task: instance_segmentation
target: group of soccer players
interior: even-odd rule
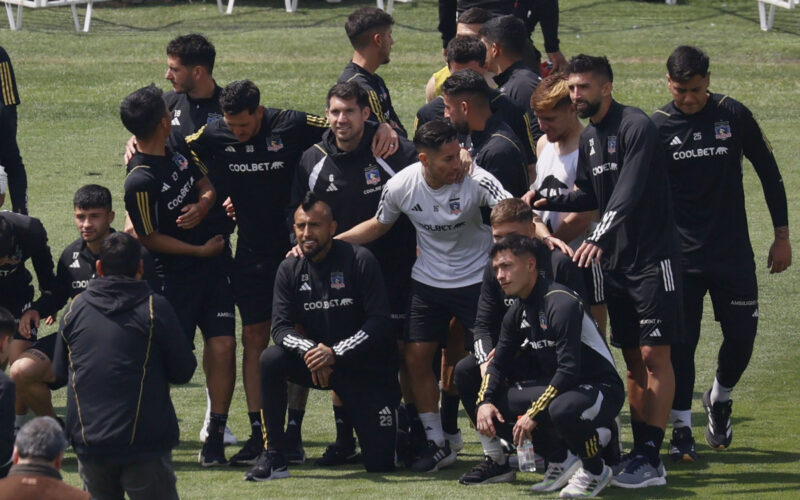
[[[120,105],[121,122],[132,135],[125,154],[125,228],[144,245],[145,277],[172,305],[189,340],[201,328],[208,403],[199,458],[201,466],[248,465],[247,480],[261,481],[288,477],[288,465],[306,462],[301,431],[308,388],[330,390],[337,437],[315,464],[327,467],[362,461],[367,471],[391,471],[400,459],[413,471],[432,472],[452,464],[465,444],[456,420],[460,402],[477,431],[486,458],[459,479],[467,485],[514,481],[513,448],[531,438],[545,472],[533,492],[559,492],[562,497],[595,496],[609,484],[634,489],[667,483],[660,452],[668,421],[672,423],[670,458],[679,463],[698,459],[691,424],[695,348],[699,339],[703,300],[708,291],[724,337],[714,381],[702,397],[708,420],[704,437],[713,449],[731,445],[732,391],[750,361],[758,317],[757,283],[744,206],[742,156],[750,159],[761,181],[776,234],[766,263],[775,274],[791,265],[786,194],[771,148],[748,108],[728,96],[709,92],[709,57],[696,47],[680,46],[667,58],[667,84],[673,100],[651,116],[613,100],[613,72],[606,57],[576,55],[557,73],[542,77],[524,61],[530,42],[524,23],[514,15],[496,16],[477,8],[464,11],[445,51],[447,66],[432,77],[431,100],[418,111],[410,140],[377,69],[391,60],[393,18],[368,6],[355,11],[345,23],[354,56],[325,98],[325,116],[262,106],[258,86],[246,79],[220,87],[213,78],[215,47],[202,35],[179,36],[167,45],[169,93],[150,85],[129,94]],[[0,211],[0,304],[21,320],[11,353],[11,375],[17,386],[17,424],[28,414],[51,415],[53,336],[36,340],[36,326],[48,321],[94,277],[99,244],[110,232],[114,216],[109,189],[91,184],[77,191],[73,206],[80,237],[63,251],[55,274],[45,231],[37,219]],[[240,451],[226,459],[224,445],[237,442],[226,424],[235,384],[235,307],[242,318],[242,375],[251,432]],[[606,329],[611,344],[623,349],[633,448],[622,455],[618,415],[626,392],[606,342]],[[23,264],[31,258],[42,295],[33,302],[32,276]]]

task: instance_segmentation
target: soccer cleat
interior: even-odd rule
[[[361,455],[355,451],[355,443],[353,443],[353,447],[348,447],[342,446],[337,443],[333,443],[328,446],[323,454],[323,456],[315,461],[315,466],[325,466],[329,467],[356,463],[361,459]]]
[[[663,464],[660,459],[657,467],[654,467],[646,456],[642,455],[637,455],[632,458],[623,471],[616,475],[611,480],[611,484],[618,487],[629,489],[635,489],[666,484],[666,471]]]
[[[245,475],[244,479],[247,481],[255,481],[259,482],[277,479],[286,478],[290,476],[286,461],[280,453],[272,451],[263,450],[259,456],[255,464]]]
[[[619,435],[620,435],[618,423],[615,418],[609,427],[611,431],[611,437],[609,443],[601,450],[600,455],[606,465],[613,466],[620,462],[622,455]]]
[[[207,439],[203,445],[198,455],[198,461],[202,467],[209,467],[224,466],[228,464],[228,460],[225,458],[224,451],[224,446],[221,439]]]
[[[609,483],[613,474],[609,466],[604,465],[603,470],[599,475],[595,475],[586,470],[582,467],[574,474],[567,485],[560,492],[559,497],[564,498],[573,498],[596,497]]]
[[[717,450],[723,450],[728,448],[732,440],[732,426],[731,421],[732,405],[732,401],[711,403],[711,388],[703,394],[702,401],[708,417],[708,423],[706,428],[705,437],[709,446]]]
[[[227,446],[230,445],[236,445],[238,441],[236,437],[227,425],[226,425],[224,433],[223,443]],[[199,432],[199,440],[202,442],[206,442],[208,435],[208,426],[210,421],[206,419],[203,424],[202,428]]]
[[[462,475],[459,480],[459,483],[465,485],[476,485],[507,482],[513,482],[516,478],[516,473],[507,462],[501,465],[496,462],[489,456],[484,456],[484,460],[476,465],[468,472]]]
[[[448,442],[446,440],[443,446],[439,446],[434,442],[429,440],[427,448],[423,452],[421,456],[412,464],[411,469],[416,472],[434,472],[455,463],[457,456],[455,452],[451,450]]]
[[[284,455],[289,464],[298,465],[304,464],[306,460],[306,454],[302,444],[302,440],[298,438],[291,438],[287,436],[286,441],[286,448]]]
[[[461,451],[464,447],[464,443],[461,431],[459,430],[454,434],[444,433],[445,439],[449,444],[452,451],[457,453]]]
[[[531,486],[531,491],[538,493],[547,492],[553,492],[564,487],[580,467],[581,465],[580,459],[575,455],[568,451],[566,459],[561,463],[550,462],[544,474],[543,480]]]
[[[257,434],[252,434],[240,451],[231,457],[229,461],[230,465],[234,466],[251,465],[255,465],[257,460],[264,449],[263,437]]]
[[[622,473],[628,465],[633,460],[635,456],[631,453],[626,453],[621,455],[619,461],[615,464],[610,466],[612,470],[612,475],[615,476]]]
[[[692,435],[691,427],[681,427],[673,429],[672,438],[670,442],[670,457],[673,462],[695,462],[698,458],[695,448],[695,441]]]

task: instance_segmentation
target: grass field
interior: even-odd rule
[[[45,223],[55,255],[77,236],[71,217],[71,196],[78,187],[89,182],[108,185],[116,197],[118,213],[122,215],[122,147],[128,136],[118,118],[118,104],[128,92],[154,81],[166,89],[164,46],[175,35],[198,31],[210,36],[218,51],[215,75],[220,84],[247,77],[260,85],[265,105],[323,113],[324,95],[350,57],[350,49],[343,31],[344,18],[362,1],[331,5],[318,0],[301,0],[298,13],[286,14],[281,1],[238,1],[232,16],[219,16],[215,3],[158,2],[125,7],[102,4],[96,7],[91,34],[75,34],[68,9],[26,10],[22,32],[0,29],[0,42],[12,56],[21,95],[19,143],[29,176],[31,213]],[[635,1],[561,0],[561,50],[568,56],[581,52],[608,55],[614,67],[616,99],[650,112],[668,101],[664,63],[669,52],[680,43],[696,44],[709,51],[712,62],[712,90],[729,94],[749,105],[771,141],[782,170],[792,215],[800,208],[798,166],[797,113],[800,108],[800,12],[778,9],[773,32],[760,32],[756,4],[753,0],[690,0],[675,6]],[[691,465],[669,466],[668,487],[637,492],[608,489],[605,496],[674,498],[722,496],[741,498],[800,498],[800,424],[798,417],[800,365],[798,264],[779,276],[770,276],[764,266],[773,231],[757,177],[746,161],[744,176],[751,233],[761,286],[760,329],[752,362],[735,393],[733,449],[714,453],[702,441],[705,419],[698,399],[712,381],[720,334],[707,305],[699,351],[694,424],[701,460]],[[324,497],[475,497],[524,495],[538,475],[521,474],[515,484],[471,489],[457,485],[456,478],[480,458],[480,448],[462,412],[460,424],[468,443],[456,466],[433,476],[400,472],[389,475],[366,475],[359,466],[327,471],[307,466],[292,468],[292,479],[265,484],[244,483],[242,469],[201,470],[196,461],[197,435],[205,405],[202,373],[199,369],[191,384],[172,391],[184,441],[173,454],[182,498]],[[416,109],[423,104],[425,80],[442,65],[435,1],[417,0],[410,4],[396,4],[395,45],[391,64],[381,69],[401,118],[410,127]],[[306,449],[311,459],[319,457],[334,433],[328,395],[317,391],[310,396],[304,431]],[[242,386],[238,380],[229,423],[241,439],[246,437],[247,424]],[[79,485],[75,456],[68,453],[64,469],[67,482]],[[55,395],[57,409],[63,412],[64,392]]]

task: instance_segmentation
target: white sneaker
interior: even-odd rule
[[[545,471],[543,480],[532,485],[531,490],[536,493],[547,492],[552,492],[563,488],[580,467],[581,463],[577,456],[568,451],[565,461],[558,463],[550,463]]]
[[[228,426],[226,424],[223,441],[224,445],[235,445],[239,442],[236,437]],[[199,434],[199,438],[200,442],[205,442],[208,436],[208,430],[209,421],[205,420]]]
[[[444,433],[445,439],[449,444],[452,451],[457,453],[461,451],[464,447],[464,443],[461,431],[459,430],[454,434]]]
[[[572,498],[595,497],[609,484],[612,474],[611,468],[605,465],[600,475],[595,475],[586,470],[582,467],[575,473],[569,481],[568,485],[561,490],[559,497],[564,498]]]

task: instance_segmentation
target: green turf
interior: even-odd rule
[[[127,135],[118,119],[118,104],[128,92],[154,81],[166,89],[164,46],[175,35],[196,31],[209,35],[219,51],[215,75],[220,83],[248,77],[261,86],[264,104],[322,113],[325,93],[349,58],[350,50],[343,31],[344,19],[355,6],[369,3],[348,1],[332,6],[320,0],[301,0],[298,13],[286,14],[280,1],[238,1],[233,16],[219,16],[215,3],[161,2],[130,6],[98,4],[90,34],[75,34],[68,9],[26,10],[21,33],[0,29],[0,42],[13,58],[22,100],[19,141],[29,175],[31,212],[46,224],[55,254],[77,236],[70,216],[71,196],[77,187],[93,181],[111,187],[121,214],[122,179],[121,154]],[[730,94],[750,106],[773,144],[783,174],[792,212],[799,206],[797,119],[800,99],[800,12],[778,9],[773,32],[760,32],[756,4],[753,0],[693,0],[672,7],[656,2],[584,0],[562,0],[560,37],[566,56],[581,52],[609,55],[616,75],[616,98],[651,111],[667,102],[664,60],[678,43],[698,44],[712,57],[712,90]],[[712,452],[701,442],[705,417],[698,411],[701,392],[711,383],[720,334],[708,310],[704,318],[704,332],[699,351],[694,423],[702,460],[694,465],[669,466],[668,487],[638,492],[607,490],[605,496],[780,498],[800,497],[800,465],[798,419],[800,372],[796,361],[800,353],[797,266],[779,276],[769,276],[764,265],[773,230],[756,175],[745,162],[745,189],[761,290],[760,329],[752,362],[735,393],[733,449],[723,453]],[[438,474],[366,475],[358,466],[329,471],[308,467],[292,468],[293,478],[269,484],[244,483],[242,469],[202,470],[196,465],[197,437],[205,402],[200,369],[190,385],[173,390],[184,440],[174,454],[181,495],[186,498],[322,497],[418,497],[522,495],[538,475],[522,474],[516,484],[468,489],[454,482],[479,456],[479,446],[462,413],[461,425],[469,444],[456,466]],[[416,0],[411,4],[396,4],[395,48],[391,65],[381,69],[401,119],[410,127],[416,109],[423,103],[425,80],[442,65],[435,1]],[[311,395],[304,430],[307,453],[317,458],[334,435],[328,395],[317,391]],[[230,424],[239,437],[245,437],[247,425],[241,381],[237,383]],[[74,455],[67,454],[65,479],[79,485]],[[64,391],[54,397],[63,412]]]

